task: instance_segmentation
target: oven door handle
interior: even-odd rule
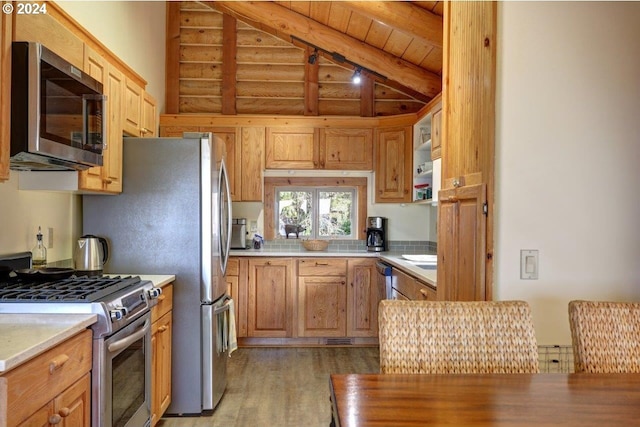
[[[114,342],[108,345],[108,351],[112,353],[118,352],[118,351],[127,347],[147,334],[149,330],[149,320],[146,320],[142,328],[141,329],[122,339]]]

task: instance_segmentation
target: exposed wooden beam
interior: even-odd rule
[[[313,63],[305,62],[305,89],[304,98],[305,108],[304,115],[310,115],[315,116],[319,115],[319,59],[316,52],[314,53],[311,47],[306,46],[306,55],[309,59],[311,55],[315,54]]]
[[[166,45],[166,68],[165,91],[165,110],[167,114],[174,114],[179,113],[179,83],[180,61],[180,3],[170,1],[166,3],[166,20],[167,24]]]
[[[441,77],[404,60],[319,23],[279,5],[271,2],[262,2],[245,1],[241,2],[201,2],[201,3],[239,18],[265,25],[279,32],[297,37],[325,50],[339,53],[349,60],[425,95],[432,97],[441,92],[442,83]]]
[[[229,15],[223,14],[223,52],[222,56],[223,60],[222,65],[222,114],[228,114],[233,115],[237,114],[236,105],[236,85],[237,63],[236,57],[237,47],[237,20]]]
[[[363,117],[373,117],[375,113],[375,97],[374,80],[370,78],[366,75],[361,76],[360,97],[360,104],[361,110],[360,115]]]
[[[443,44],[443,22],[441,17],[409,2],[397,1],[390,2],[380,1],[345,1],[340,4],[347,7],[354,11],[388,26],[398,31],[419,39],[423,42],[437,47],[442,48]]]

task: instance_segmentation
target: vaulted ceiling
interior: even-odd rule
[[[430,98],[441,92],[442,52],[442,2],[370,1],[336,1],[222,2],[203,2],[211,7],[229,14],[281,38],[295,43],[297,38],[326,52],[335,53],[382,76],[384,80],[396,83],[407,92],[421,94]],[[335,55],[326,55],[333,59]]]

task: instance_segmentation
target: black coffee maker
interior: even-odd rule
[[[374,252],[381,252],[387,250],[387,239],[386,235],[387,223],[387,218],[381,217],[368,217],[367,222],[366,239],[367,251]]]

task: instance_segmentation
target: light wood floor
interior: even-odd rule
[[[213,427],[217,426],[258,427],[268,426],[291,427],[329,427],[331,416],[329,396],[329,373],[379,373],[379,357],[378,348],[241,348],[234,352],[229,360],[227,388],[221,401],[212,416],[202,417],[178,418],[167,417],[158,422],[157,427]]]

